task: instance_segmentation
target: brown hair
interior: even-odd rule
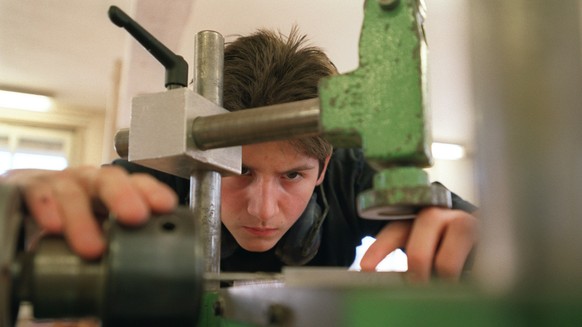
[[[337,69],[321,49],[309,46],[305,46],[306,36],[299,35],[298,30],[293,28],[289,36],[267,30],[260,30],[248,36],[241,37],[230,43],[225,47],[224,58],[224,93],[223,104],[226,109],[233,111],[314,98],[318,96],[318,81],[323,77],[337,74]],[[321,165],[327,156],[331,154],[332,148],[331,144],[321,136],[316,136],[289,140],[303,154],[317,158]]]

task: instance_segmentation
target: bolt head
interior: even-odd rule
[[[381,8],[386,11],[390,11],[393,10],[399,5],[400,1],[401,0],[377,0]]]

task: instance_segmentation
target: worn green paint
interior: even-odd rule
[[[402,167],[400,168],[388,169],[381,171],[375,175],[373,183],[375,189],[387,189],[397,187],[410,187],[427,185],[429,183],[428,174],[424,170],[413,167]]]
[[[383,10],[377,0],[366,0],[364,11],[364,19],[360,39],[359,50],[360,60],[358,69],[350,73],[325,79],[320,83],[321,119],[324,133],[336,147],[361,147],[368,162],[380,171],[374,183],[374,190],[361,194],[359,200],[361,213],[371,206],[393,206],[402,203],[418,203],[431,195],[428,180],[420,167],[428,166],[432,161],[430,150],[430,134],[426,125],[425,83],[425,50],[426,46],[419,13],[419,2],[415,0],[402,0],[399,5],[390,10]]]
[[[203,295],[201,309],[198,326],[203,327],[252,327],[254,326],[245,323],[234,321],[223,318],[220,309],[216,309],[220,300],[219,292],[215,291],[205,291]]]
[[[200,311],[199,323],[198,326],[211,327],[221,327],[221,320],[219,316],[215,314],[214,306],[215,306],[219,298],[218,292],[214,291],[204,291],[202,299],[202,303]]]
[[[378,169],[401,165],[426,166],[430,163],[430,150],[429,134],[426,127],[424,98],[425,88],[425,42],[421,27],[417,20],[418,6],[417,1],[411,0],[402,1],[394,10],[382,10],[377,1],[369,0],[365,3],[364,19],[359,46],[360,61],[358,69],[347,74],[331,77],[323,80],[320,85],[321,117],[324,132],[334,145],[342,147],[361,146],[368,161]]]
[[[421,169],[414,167],[401,167],[382,170],[374,176],[374,189],[365,191],[358,195],[358,207],[361,213],[365,218],[367,211],[380,207],[389,209],[384,211],[387,216],[395,215],[410,214],[421,208],[431,204],[435,204],[433,200],[433,190],[429,183],[428,174]]]

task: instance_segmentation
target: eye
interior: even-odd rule
[[[297,180],[301,178],[303,176],[298,172],[290,172],[285,174],[285,179],[290,180]]]

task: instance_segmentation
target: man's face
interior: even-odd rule
[[[325,169],[319,177],[319,163],[317,159],[300,153],[287,140],[242,146],[242,161],[243,167],[241,176],[226,177],[222,179],[222,209],[221,213],[222,221],[241,247],[249,251],[262,252],[271,249],[296,221],[305,209],[316,185],[322,183]]]

